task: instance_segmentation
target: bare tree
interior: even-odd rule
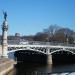
[[[60,28],[61,30],[61,27],[56,25],[55,23],[54,25],[50,25],[48,28],[43,30],[43,32],[48,34],[49,36],[53,36],[57,30],[58,31]]]

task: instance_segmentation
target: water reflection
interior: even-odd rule
[[[19,64],[15,65],[16,71],[16,75],[37,75],[35,74],[39,73],[43,72],[41,73],[46,72],[51,72],[52,65],[46,66],[48,65],[40,64],[35,64],[29,63],[31,64],[25,63],[17,63]]]
[[[15,65],[14,69],[7,75],[45,75],[49,74],[50,75],[52,73],[62,73],[71,72],[69,73],[74,72],[75,72],[75,64],[68,64],[62,65],[64,64],[60,65],[51,65],[37,64],[32,63],[34,64],[29,63],[31,64],[27,63],[17,63],[19,64]]]
[[[43,75],[43,73],[48,73],[50,75],[50,73],[59,73],[60,71],[62,74],[63,72],[75,72],[75,64],[67,64],[67,63],[70,63],[66,59],[71,59],[72,61],[75,61],[74,59],[75,59],[75,56],[73,56],[71,57],[71,54],[70,57],[65,54],[65,55],[64,54],[63,55],[55,54],[55,55],[53,55],[53,62],[55,60],[55,63],[56,63],[56,59],[58,61],[57,63],[62,62],[66,60],[67,62],[65,62],[66,64],[61,63],[60,65],[54,65],[54,64],[53,65],[46,65],[46,64],[42,64],[43,63],[39,64],[39,63],[26,63],[26,62],[21,62],[17,64],[14,66],[14,69],[8,75]],[[9,57],[11,57],[11,58],[15,58],[13,57],[14,54],[13,53],[9,54]],[[58,58],[60,59],[60,61],[58,61]],[[24,57],[23,58],[26,60],[26,58]],[[22,55],[22,54],[21,54]],[[64,55],[64,56],[63,55]],[[30,56],[31,57],[31,56]],[[28,58],[27,58],[28,59]],[[30,59],[31,59],[31,58]],[[63,59],[63,60],[62,59]],[[61,61],[62,60],[62,61]],[[75,63],[75,62],[74,63]],[[45,75],[45,74],[44,74]],[[46,75],[47,75],[47,74]]]

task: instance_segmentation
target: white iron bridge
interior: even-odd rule
[[[47,42],[46,45],[44,42],[44,45],[41,41],[41,44],[34,42],[35,43],[27,44],[18,44],[12,45],[8,45],[8,53],[17,51],[26,50],[37,52],[45,54],[50,54],[61,51],[66,51],[70,53],[75,54],[75,46],[73,45],[67,45],[55,44],[53,45],[52,43],[52,45]],[[47,43],[48,43],[48,44],[47,45]]]

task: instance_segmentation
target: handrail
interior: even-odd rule
[[[68,46],[75,47],[75,44],[64,43],[52,42],[46,42],[34,41],[26,41],[26,44],[24,40],[24,42],[22,41],[24,43],[19,43],[15,45],[52,45],[56,46],[57,45],[64,46]],[[14,45],[14,43],[12,44],[8,44],[10,45]]]

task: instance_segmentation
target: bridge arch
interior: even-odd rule
[[[51,55],[58,52],[67,52],[71,54],[75,55],[75,52],[69,50],[63,49],[59,49],[61,50],[57,50],[53,51],[50,53]]]
[[[44,62],[47,63],[43,60],[47,60],[45,59],[47,58],[45,53],[44,52],[32,49],[31,50],[25,49],[27,50],[15,50],[14,53],[15,60],[19,62],[19,61],[22,62],[20,61],[28,63],[30,62],[33,63],[31,62],[42,63]],[[11,52],[12,52],[12,51],[11,50]]]
[[[38,50],[32,49],[17,49],[13,50],[7,52],[9,53],[19,51],[31,51],[43,54],[45,54],[47,53],[43,51],[36,49]]]
[[[56,50],[52,52],[51,51],[52,59],[54,64],[66,64],[69,63],[67,64],[71,63],[75,63],[75,55],[74,51],[69,50],[65,49],[59,49],[61,50]]]
[[[33,54],[37,54],[46,55],[46,53],[45,52],[38,49],[37,50],[33,49],[28,48],[30,49],[28,49],[25,48],[21,49],[12,49],[8,51],[8,57],[12,59],[15,59],[15,53],[21,53],[25,52],[23,53],[28,52]]]

